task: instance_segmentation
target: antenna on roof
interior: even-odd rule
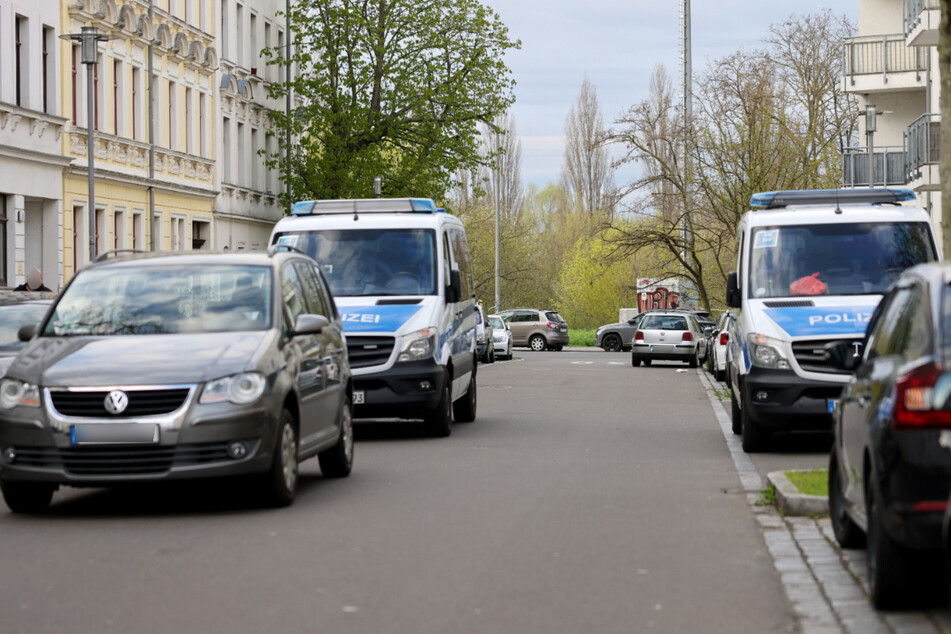
[[[358,221],[357,203],[354,200],[353,205],[354,216],[353,219],[354,221]]]
[[[840,215],[843,213],[839,203],[839,192],[840,191],[836,190],[835,200],[836,204],[836,207],[834,211],[835,214]]]

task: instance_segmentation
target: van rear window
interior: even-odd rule
[[[645,318],[640,327],[643,330],[688,330],[687,320],[683,317],[666,315],[652,315]]]

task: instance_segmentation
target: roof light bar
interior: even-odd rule
[[[862,189],[836,189],[780,191],[754,193],[750,200],[750,206],[754,208],[769,209],[776,209],[800,205],[839,204],[894,204],[916,200],[916,195],[912,190],[905,188],[890,189],[878,188],[866,188]]]
[[[388,213],[434,213],[438,211],[434,202],[427,198],[375,198],[371,199],[347,199],[304,201],[294,203],[291,214],[297,216],[335,214]]]

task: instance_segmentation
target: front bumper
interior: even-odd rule
[[[770,370],[753,366],[742,379],[743,407],[748,408],[751,419],[760,426],[778,431],[787,430],[814,430],[831,431],[832,418],[829,409],[828,402],[841,396],[843,384],[806,379],[789,370]]]
[[[445,367],[437,364],[433,359],[423,361],[398,363],[389,369],[378,373],[360,375],[353,378],[354,392],[364,392],[364,403],[355,406],[353,415],[357,418],[421,418],[432,412],[438,404],[448,377]],[[424,382],[429,384],[428,390],[423,387]]]
[[[225,414],[207,416],[197,425],[188,419],[178,428],[159,428],[159,443],[72,445],[69,431],[58,431],[37,419],[6,414],[0,423],[0,480],[42,482],[78,486],[109,486],[131,482],[164,481],[245,475],[265,472],[270,467],[276,435],[277,420],[269,408],[263,406]],[[229,457],[228,446],[235,441],[242,441],[246,454],[237,458]],[[142,421],[143,426],[154,424]]]

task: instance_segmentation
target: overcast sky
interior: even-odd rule
[[[508,62],[517,82],[514,115],[523,146],[522,176],[524,184],[558,182],[562,163],[564,121],[587,72],[596,86],[606,122],[609,126],[620,113],[646,97],[649,77],[655,65],[662,62],[673,76],[679,72],[679,30],[680,0],[482,0],[498,12],[513,37],[521,40],[523,48],[510,54]],[[782,22],[792,13],[809,13],[828,7],[856,22],[858,0],[800,0],[790,3],[767,0],[692,0],[693,67],[695,76],[705,68],[707,61],[743,48],[756,48],[772,23]],[[630,168],[617,174],[618,185],[630,179],[634,172]]]

